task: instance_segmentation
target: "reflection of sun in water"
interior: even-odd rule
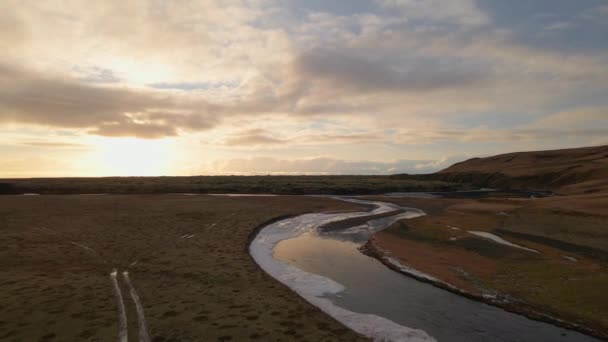
[[[133,138],[98,138],[92,143],[95,147],[95,162],[100,166],[96,172],[104,175],[125,176],[152,176],[169,174],[171,169],[172,141],[167,139],[153,140],[148,140]]]

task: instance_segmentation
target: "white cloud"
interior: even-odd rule
[[[560,21],[548,25],[544,27],[545,30],[550,31],[558,31],[570,29],[576,27],[576,24],[575,24],[571,22]]]
[[[379,161],[357,160],[344,160],[326,157],[299,159],[281,159],[260,156],[251,158],[238,158],[218,161],[205,171],[212,174],[386,174],[409,173],[414,174],[434,172],[449,166],[456,160],[460,160],[460,157],[444,158],[437,160],[398,160],[385,162]]]
[[[489,18],[477,6],[474,0],[452,0],[448,1],[436,0],[376,0],[380,5],[390,9],[396,9],[401,11],[406,18],[422,19],[435,21],[441,23],[455,23],[469,25],[481,25],[489,23]]]

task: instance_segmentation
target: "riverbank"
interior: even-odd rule
[[[374,236],[362,250],[395,270],[412,276],[400,264],[429,275],[431,278],[412,275],[442,288],[540,320],[583,332],[604,339],[608,337],[608,299],[601,289],[608,287],[608,267],[606,263],[607,237],[604,228],[608,219],[605,215],[608,201],[598,194],[574,197],[552,197],[541,199],[487,198],[478,200],[446,198],[381,198],[399,205],[420,208],[427,212],[427,216],[399,222]]]
[[[596,341],[590,336],[543,322],[533,320],[444,290],[393,271],[376,260],[361,253],[360,249],[374,233],[383,230],[402,219],[411,219],[425,214],[419,210],[411,208],[400,208],[382,201],[368,202],[357,199],[342,198],[342,200],[377,206],[372,212],[363,212],[346,215],[340,214],[314,213],[290,218],[269,225],[262,229],[252,243],[250,253],[263,270],[310,302],[352,329],[374,339],[393,341],[429,341],[433,340],[463,342],[496,340],[511,341]],[[424,273],[416,273],[423,279],[435,280]]]

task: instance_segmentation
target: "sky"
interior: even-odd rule
[[[124,176],[246,174],[380,174],[433,172],[467,158],[508,152],[608,144],[608,0],[187,0],[165,1],[2,0],[0,10],[0,177]]]

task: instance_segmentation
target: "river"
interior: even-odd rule
[[[373,206],[373,210],[366,212],[323,214],[307,214],[279,221],[264,227],[250,244],[250,252],[255,261],[269,274],[289,287],[301,296],[353,330],[377,340],[398,341],[596,341],[592,337],[505,311],[499,308],[469,299],[393,271],[375,259],[362,254],[358,249],[374,233],[387,227],[398,219],[417,217],[425,213],[413,208],[400,208],[393,204],[346,198],[339,199]],[[392,212],[399,208],[405,212],[391,216],[373,220],[361,225],[338,230],[324,231],[317,229],[324,224],[345,219]]]

